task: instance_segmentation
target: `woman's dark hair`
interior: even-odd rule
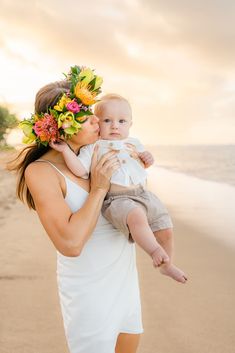
[[[22,149],[15,159],[8,164],[8,170],[17,171],[18,177],[16,189],[16,193],[20,200],[27,203],[29,207],[35,209],[35,205],[33,199],[27,186],[25,180],[25,171],[28,165],[38,159],[42,156],[50,149],[50,145],[46,146],[39,144],[34,143]],[[35,113],[46,113],[50,107],[54,107],[63,93],[67,91],[70,87],[69,81],[64,80],[48,84],[40,89],[36,95],[35,102]]]

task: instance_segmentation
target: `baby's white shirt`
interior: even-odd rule
[[[117,156],[121,164],[120,168],[114,172],[111,179],[111,183],[121,185],[126,187],[140,184],[145,186],[147,175],[145,170],[138,161],[130,156],[131,150],[132,149],[125,144],[130,144],[134,146],[137,152],[141,152],[145,151],[145,149],[138,139],[130,137],[126,139],[120,140],[99,140],[93,144],[87,145],[81,148],[78,157],[77,157],[84,167],[88,173],[83,178],[88,178],[90,173],[91,161],[95,145],[99,145],[98,156],[99,160],[102,155],[111,150],[119,150]]]

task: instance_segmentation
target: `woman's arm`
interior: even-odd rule
[[[91,181],[91,189],[88,197],[84,204],[77,212],[73,213],[65,202],[61,188],[60,182],[61,180],[58,174],[52,170],[50,165],[45,163],[34,163],[28,166],[25,173],[26,182],[35,203],[36,209],[42,224],[54,245],[59,252],[66,256],[79,256],[82,250],[84,245],[89,238],[96,225],[104,198],[108,190],[112,173],[119,168],[119,163],[114,152],[109,152],[105,155],[97,163],[97,153],[95,152],[92,160]]]

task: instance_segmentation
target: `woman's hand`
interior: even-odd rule
[[[98,158],[98,146],[96,146],[92,157],[91,170],[91,190],[94,189],[99,189],[105,191],[105,193],[108,192],[110,185],[110,180],[113,173],[120,167],[120,163],[118,157],[117,159],[117,155],[118,151],[112,151],[108,152],[101,157],[99,161]]]

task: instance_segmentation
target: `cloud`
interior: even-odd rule
[[[97,55],[99,57],[106,54],[108,60],[115,59],[117,53],[122,54],[120,48],[116,45],[112,35],[115,31],[113,24],[114,17],[117,25],[122,25],[122,16],[110,16],[110,11],[101,12],[100,3],[93,2],[92,11],[88,0],[79,7],[77,1],[61,2],[51,0],[49,3],[45,1],[29,1],[24,7],[19,3],[14,4],[14,8],[10,1],[5,2],[1,12],[2,20],[7,19],[5,21],[8,32],[16,34],[16,36],[24,38],[37,43],[45,53],[49,53],[54,56],[58,55],[65,58],[76,55],[87,56]],[[30,21],[25,21],[26,17]]]
[[[176,46],[180,44],[192,49],[197,53],[199,59],[209,62],[213,67],[218,66],[226,67],[230,70],[234,68],[235,48],[232,44],[235,39],[235,28],[234,24],[235,18],[235,3],[231,0],[203,0],[194,1],[180,0],[141,0],[143,6],[155,13],[159,13],[164,18],[177,30],[171,34],[171,38],[174,39]],[[171,45],[173,45],[171,40]]]
[[[197,60],[208,63],[219,71],[227,69],[232,70],[234,65],[235,46],[231,45],[235,37],[235,3],[229,0],[219,1],[192,1],[180,0],[114,1],[102,0],[98,2],[90,1],[79,3],[75,0],[63,1],[50,0],[32,1],[28,0],[23,3],[10,0],[1,2],[1,20],[5,20],[10,33],[14,34],[14,28],[18,30],[15,34],[36,42],[45,51],[55,55],[59,55],[66,60],[76,54],[80,58],[90,58],[95,57],[98,63],[103,61],[110,62],[114,66],[119,66],[121,62],[126,64],[127,70],[134,71],[141,68],[143,61],[139,57],[138,52],[144,53],[155,58],[155,64],[147,62],[151,65],[151,69],[159,73],[158,54],[164,51],[173,52],[192,53],[197,56]],[[123,42],[119,38],[123,38]]]
[[[194,124],[197,132],[193,138],[201,140],[200,129],[206,120],[204,135],[209,134],[209,126],[221,126],[225,113],[228,129],[234,118],[235,108],[230,97],[234,97],[235,75],[234,64],[235,48],[233,44],[235,36],[234,17],[235,3],[229,0],[199,1],[195,2],[179,0],[102,0],[98,1],[56,0],[27,0],[20,2],[9,0],[1,0],[0,25],[0,47],[3,59],[0,71],[2,81],[5,81],[4,97],[12,103],[12,99],[20,105],[22,101],[28,102],[29,98],[33,100],[33,93],[43,84],[62,77],[61,72],[67,71],[70,65],[77,63],[90,66],[96,69],[98,74],[104,76],[104,91],[118,92],[130,99],[136,120],[133,129],[136,134],[146,134],[147,140],[170,141],[182,142],[191,138]],[[18,95],[14,80],[20,81],[24,87]],[[143,116],[146,120],[143,127]]]
[[[67,62],[75,57],[79,60],[86,60],[90,63],[94,62],[102,66],[107,66],[107,63],[118,70],[122,64],[122,71],[137,73],[144,70],[146,75],[154,75],[158,77],[164,75],[168,70],[162,67],[160,63],[166,36],[170,36],[174,29],[162,18],[143,10],[136,1],[101,1],[97,2],[88,1],[79,5],[76,1],[53,1],[48,2],[44,1],[27,1],[27,5],[23,7],[20,2],[13,5],[12,1],[7,1],[1,10],[2,21],[5,22],[4,32],[37,44],[41,51],[47,55],[60,56],[60,61]],[[139,54],[146,53],[145,57]],[[31,19],[25,22],[25,18]]]

